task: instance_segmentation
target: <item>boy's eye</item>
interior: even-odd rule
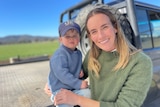
[[[68,35],[64,36],[66,39],[72,39],[70,38],[76,39],[80,36],[76,35],[72,36],[66,36]]]
[[[65,36],[65,38],[70,39],[68,38],[72,38],[69,36]]]

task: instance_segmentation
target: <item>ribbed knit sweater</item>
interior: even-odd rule
[[[50,72],[48,77],[48,81],[49,87],[50,87],[52,92],[56,91],[62,88],[68,89],[71,90],[76,89],[80,89],[82,81],[79,77],[82,66],[82,55],[80,51],[81,50],[75,49],[77,50],[72,50],[68,48],[63,45],[61,45],[56,51],[52,57],[51,56],[50,63]]]
[[[142,104],[146,96],[148,91],[151,84],[152,76],[152,63],[150,58],[142,52],[139,52],[131,56],[131,58],[127,66],[123,69],[121,69],[117,71],[112,71],[113,67],[117,64],[119,57],[116,51],[112,52],[108,52],[102,51],[102,52],[98,58],[98,62],[99,61],[101,65],[101,68],[98,79],[95,75],[94,72],[88,71],[88,57],[87,55],[83,63],[84,71],[88,72],[89,80],[90,80],[90,84],[92,99],[99,101],[100,101],[100,107],[140,107]]]

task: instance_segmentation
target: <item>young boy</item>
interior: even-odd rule
[[[48,83],[50,88],[52,92],[51,100],[53,103],[54,99],[54,95],[55,96],[57,92],[59,92],[62,88],[70,90],[80,95],[85,96],[90,98],[90,90],[88,89],[88,85],[87,81],[79,79],[83,77],[82,65],[82,55],[80,51],[76,47],[78,44],[80,40],[80,33],[81,35],[80,27],[78,24],[72,21],[68,21],[61,24],[60,23],[59,30],[59,39],[61,44],[60,47],[59,47],[51,58],[50,61],[50,71],[48,79]],[[59,105],[56,107],[72,107],[74,106],[68,105]]]

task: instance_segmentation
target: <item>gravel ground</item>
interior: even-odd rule
[[[49,98],[44,92],[44,86],[47,80],[47,78],[49,71],[49,65],[48,61],[42,61],[44,62],[29,63],[16,65],[4,66],[0,67],[0,103],[0,107],[51,107],[52,104]]]

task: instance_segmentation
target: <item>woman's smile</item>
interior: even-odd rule
[[[108,42],[109,40],[110,39],[106,39],[104,40],[99,42],[100,44],[104,44]]]

